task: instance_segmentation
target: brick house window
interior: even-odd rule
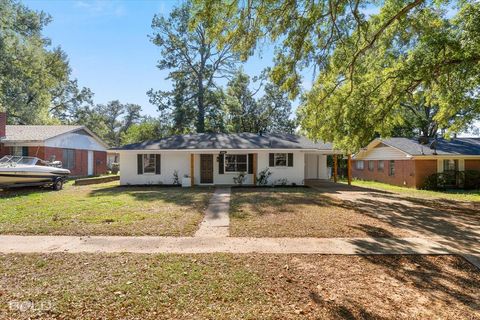
[[[12,150],[11,152],[13,156],[28,156],[28,147],[22,146],[13,146],[11,150]]]
[[[449,160],[444,160],[444,171],[458,171],[458,160],[448,159]]]
[[[63,149],[63,158],[62,160],[63,168],[70,169],[76,168],[75,167],[75,150],[73,149]]]
[[[395,174],[395,162],[394,160],[390,160],[389,163],[389,176],[394,176]]]
[[[378,171],[379,171],[383,172],[384,170],[384,160],[379,160],[378,163]]]
[[[374,171],[374,162],[373,160],[369,160],[368,163],[368,170],[370,171]]]
[[[356,169],[359,170],[363,170],[364,168],[364,161],[362,160],[358,160],[354,163],[356,164]]]

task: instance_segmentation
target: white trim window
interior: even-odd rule
[[[374,162],[373,160],[369,160],[368,163],[368,170],[373,172],[374,170]]]
[[[395,160],[390,160],[389,163],[389,176],[395,176]]]
[[[364,161],[362,160],[357,160],[355,164],[356,164],[356,169],[359,170],[364,170]]]
[[[456,159],[445,159],[443,162],[443,171],[458,171],[459,169],[459,161]]]
[[[143,157],[143,173],[146,174],[155,174],[156,163],[155,160],[155,154],[144,154]]]
[[[384,170],[384,160],[379,160],[377,165],[378,169],[376,170],[383,172]]]
[[[279,168],[286,167],[293,167],[293,162],[294,154],[292,153],[269,153],[269,167],[281,167]]]
[[[225,169],[225,172],[234,173],[247,172],[248,164],[247,166],[248,160],[248,155],[246,154],[226,154],[225,157],[224,165]]]
[[[286,167],[287,165],[288,158],[287,157],[287,153],[275,153],[274,156],[274,163],[275,167]]]

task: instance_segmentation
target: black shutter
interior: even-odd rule
[[[274,167],[274,153],[269,153],[269,165],[270,167]]]
[[[27,147],[22,147],[22,156],[29,156],[29,148]]]
[[[219,160],[219,174],[224,174],[224,156],[223,154],[219,154],[218,158]]]
[[[293,167],[293,153],[288,153],[288,159],[287,164],[288,162],[288,167]]]
[[[161,159],[160,154],[156,154],[155,157],[155,174],[161,174]]]
[[[249,174],[253,174],[253,163],[254,159],[253,154],[248,154],[248,166],[247,173]]]
[[[142,173],[143,175],[143,155],[141,154],[137,154],[137,174],[141,175]]]

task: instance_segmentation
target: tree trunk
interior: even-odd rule
[[[197,133],[204,133],[205,131],[205,114],[204,95],[204,91],[203,84],[201,79],[199,79],[199,90],[197,100],[198,113],[197,118]]]

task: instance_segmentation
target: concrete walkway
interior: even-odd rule
[[[453,252],[430,240],[419,238],[253,238],[211,237],[129,237],[107,236],[77,237],[73,236],[27,236],[5,235],[0,237],[0,253],[29,253],[76,252],[105,253],[123,252],[140,253],[266,253],[280,254],[285,253],[326,254],[447,254]]]
[[[228,186],[224,188],[217,188],[210,200],[209,205],[206,211],[205,216],[199,227],[199,230],[195,233],[195,237],[229,237],[229,222],[230,224],[229,216],[230,200],[231,190]]]

